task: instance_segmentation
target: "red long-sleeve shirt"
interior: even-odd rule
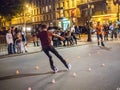
[[[48,31],[41,31],[38,36],[39,36],[41,42],[42,48],[44,48],[48,46],[51,46],[52,37],[52,33]]]

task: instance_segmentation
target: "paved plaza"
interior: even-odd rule
[[[50,68],[48,59],[44,53],[40,52],[32,54],[23,55],[14,57],[8,57],[0,59],[0,90],[119,90],[120,84],[120,54],[119,56],[120,50],[120,41],[112,41],[110,42],[105,42],[106,47],[99,47],[95,44],[91,44],[79,46],[68,48],[58,49],[59,53],[69,62],[71,63],[72,67],[71,71],[67,71],[67,70],[61,62],[53,55],[54,59],[54,63],[59,69],[58,73],[54,74]]]

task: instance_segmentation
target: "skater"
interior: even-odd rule
[[[39,35],[38,33],[41,43],[42,49],[44,52],[49,58],[51,68],[55,73],[58,72],[58,68],[54,66],[53,59],[50,53],[51,52],[57,56],[69,71],[71,69],[71,65],[64,60],[63,58],[56,50],[51,44],[52,36],[59,38],[62,40],[64,40],[64,38],[56,34],[52,34],[54,33],[48,31],[47,29],[47,25],[43,24],[41,27],[41,28],[38,29],[40,30]]]
[[[103,32],[103,28],[101,24],[100,26],[100,22],[98,22],[96,27],[97,37],[98,42],[98,46],[100,46],[100,40],[99,40],[101,37],[101,46],[105,46],[103,42],[103,34],[102,36]]]

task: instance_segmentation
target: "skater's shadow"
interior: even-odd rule
[[[0,81],[5,80],[18,78],[28,77],[33,76],[45,75],[49,74],[47,75],[52,74],[56,74],[54,72],[50,71],[51,72],[41,73],[35,73],[23,74],[16,75],[6,76],[0,77]],[[68,70],[60,70],[56,73],[66,72]]]
[[[109,51],[113,48],[111,47],[107,47],[103,46],[105,47],[99,46],[101,49]]]

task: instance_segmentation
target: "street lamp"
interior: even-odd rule
[[[88,14],[88,15],[87,28],[88,26],[87,30],[88,28],[88,37],[87,41],[90,42],[92,41],[91,36],[91,30],[90,29],[91,23],[90,19],[91,21],[91,17],[93,13],[94,12],[92,12],[94,8],[94,5],[89,3],[88,1],[88,10],[87,8],[88,12],[87,10]]]
[[[26,16],[31,15],[31,13],[32,9],[30,5],[26,4],[25,6],[24,13],[24,18],[23,16],[24,22],[24,28],[23,28],[25,32],[27,32],[26,29]]]
[[[117,18],[118,22],[120,19],[119,19],[120,7],[120,0],[113,0],[113,3],[114,5],[118,4],[118,9]]]

